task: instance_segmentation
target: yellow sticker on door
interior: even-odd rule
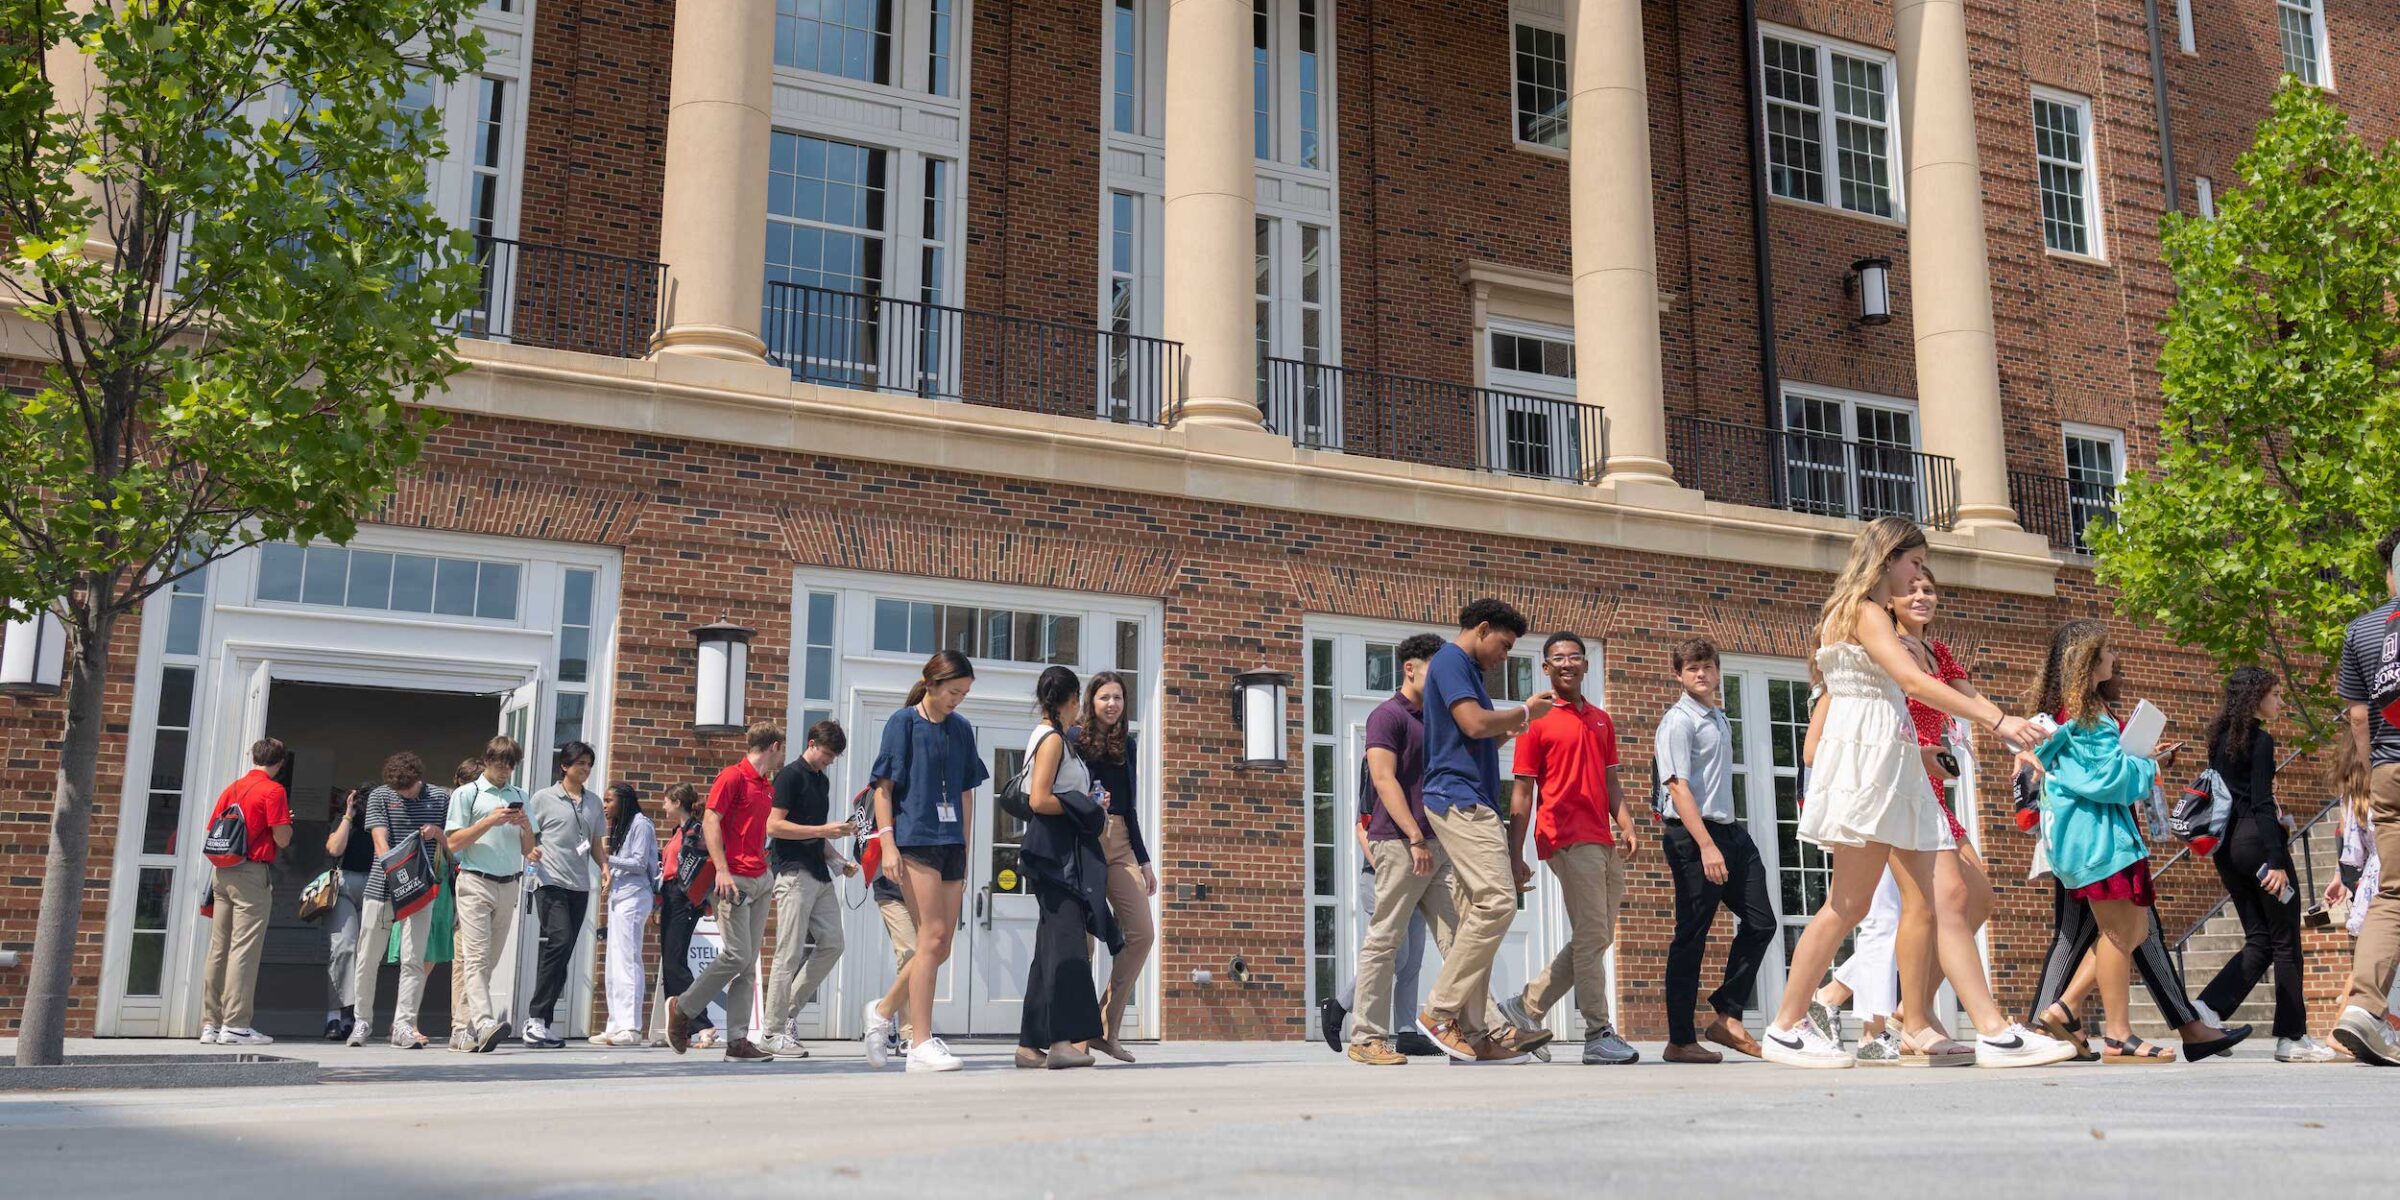
[[[1013,892],[1017,890],[1019,878],[1016,872],[1012,869],[1004,869],[997,873],[996,882],[998,889],[1004,892]]]

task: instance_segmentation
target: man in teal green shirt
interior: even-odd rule
[[[483,755],[484,773],[454,791],[446,820],[447,846],[459,864],[454,896],[457,970],[461,972],[460,1007],[453,1024],[472,1034],[471,1050],[489,1053],[505,1030],[490,999],[491,978],[505,951],[521,894],[521,877],[528,861],[540,861],[535,832],[524,813],[528,795],[511,781],[523,755],[520,745],[506,735],[493,738]]]

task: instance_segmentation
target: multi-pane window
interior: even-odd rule
[[[256,594],[259,601],[512,621],[517,618],[523,567],[518,563],[366,550],[323,544],[301,547],[285,542],[260,546]]]
[[[2196,207],[2200,218],[2213,219],[2216,215],[2216,206],[2212,179],[2205,176],[2197,176],[2194,181]]]
[[[1135,376],[1137,365],[1136,343],[1130,339],[1140,333],[1140,198],[1130,192],[1112,191],[1108,195],[1109,217],[1107,233],[1106,328],[1112,334],[1101,417],[1113,420],[1129,420],[1137,416],[1133,403],[1138,389]]]
[[[881,292],[885,274],[889,153],[882,149],[779,130],[772,137],[768,198],[767,277],[770,282],[790,282],[847,292]]]
[[[2310,85],[2326,86],[2330,72],[2326,63],[2323,0],[2278,0],[2276,5],[2284,72]]]
[[[1519,20],[1513,24],[1514,99],[1515,138],[1518,142],[1560,149],[1568,147],[1569,86],[1566,36],[1563,31]]]
[[[800,728],[805,730],[822,721],[832,719],[834,698],[836,595],[830,592],[810,591],[805,596],[798,692],[802,701]]]
[[[1770,187],[1776,196],[1877,216],[1898,216],[1894,157],[1895,123],[1890,94],[1891,69],[1888,57],[1779,33],[1762,35],[1761,50]]]
[[[927,44],[927,91],[934,95],[947,97],[954,95],[955,84],[953,77],[957,53],[954,46],[955,0],[929,0]]]
[[[1491,382],[1494,387],[1529,386],[1572,394],[1575,375],[1574,350],[1571,338],[1563,333],[1553,336],[1528,331],[1494,328],[1489,334]]]
[[[475,80],[477,99],[473,122],[470,162],[468,209],[468,231],[479,240],[500,236],[501,200],[506,181],[507,144],[508,82],[484,75]]]
[[[1313,169],[1320,167],[1322,154],[1321,133],[1322,59],[1321,55],[1322,25],[1317,0],[1297,0],[1297,48],[1295,56],[1296,84],[1298,92],[1298,142],[1296,166]]]
[[[2100,236],[2096,220],[2091,163],[2088,101],[2067,94],[2038,89],[2032,99],[2039,198],[2041,204],[2045,245],[2055,252],[2097,256],[2100,252]]]
[[[1771,782],[1776,816],[1778,874],[1776,904],[1783,917],[1783,950],[1787,965],[1809,918],[1823,905],[1829,893],[1832,870],[1830,857],[1821,848],[1801,841],[1798,835],[1801,794],[1800,757],[1808,723],[1808,682],[1803,679],[1771,677],[1758,680],[1766,686],[1768,762],[1761,764]]]
[[[1919,471],[1917,413],[1903,401],[1787,387],[1784,395],[1786,436],[1781,439],[1788,507],[1796,511],[1862,519],[1894,514],[1914,520],[1925,520]]]
[[[948,275],[947,236],[952,163],[939,159],[927,159],[924,163],[919,228],[920,247],[919,298],[926,305],[940,305],[944,299],[944,284]]]
[[[879,652],[926,656],[944,648],[956,650],[972,658],[1035,664],[1081,665],[1081,618],[1077,615],[928,603],[878,597],[874,607],[873,646]]]
[[[1254,224],[1254,334],[1259,353],[1259,394],[1275,429],[1314,447],[1340,447],[1340,381],[1337,373],[1323,368],[1339,362],[1333,313],[1334,277],[1331,230],[1320,224],[1261,215]]]
[[[554,714],[551,744],[554,756],[553,771],[559,766],[554,758],[567,741],[589,741],[586,719],[590,696],[591,661],[595,639],[595,603],[598,575],[595,570],[571,568],[562,572],[558,641],[558,684],[553,697]]]
[[[878,84],[891,84],[894,0],[778,0],[775,40],[776,65]]]
[[[1113,0],[1109,14],[1110,94],[1111,128],[1117,133],[1141,134],[1141,77],[1139,66],[1142,59],[1140,0]]]
[[[1581,479],[1597,469],[1597,437],[1586,437],[1585,421],[1598,419],[1576,403],[1574,352],[1571,331],[1555,327],[1493,324],[1487,331],[1488,353],[1487,392],[1479,401],[1483,416],[1481,462],[1490,469],[1521,476],[1558,479]]]
[[[1253,0],[1253,46],[1252,63],[1254,156],[1261,159],[1272,159],[1274,155],[1274,112],[1273,97],[1275,81],[1273,58],[1273,18],[1268,0]]]
[[[2113,519],[2117,490],[2124,478],[2124,449],[2122,431],[2090,427],[2072,426],[2063,431],[2068,508],[2074,549],[2088,551],[2087,529],[2095,522],[2104,523]]]
[[[1335,642],[1328,637],[1311,640],[1307,690],[1310,909],[1309,952],[1311,972],[1311,1003],[1334,994],[1340,972],[1338,863],[1340,838],[1348,834],[1348,823],[1336,816],[1342,806],[1337,804]]]
[[[137,826],[129,813],[124,835],[138,839],[133,914],[126,952],[125,995],[146,997],[162,995],[170,914],[181,859],[179,841],[190,785],[189,776],[196,743],[203,626],[207,618],[209,568],[204,566],[176,581],[150,608],[165,603],[167,617],[158,677],[146,785],[143,789]]]

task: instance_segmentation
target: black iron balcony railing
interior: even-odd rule
[[[2011,472],[2009,478],[2011,503],[2023,528],[2044,535],[2056,549],[2087,555],[2091,550],[2088,533],[2095,524],[2114,522],[2117,485],[2101,481],[2072,479],[2035,473]]]
[[[1567,399],[1482,388],[1389,373],[1270,357],[1261,362],[1260,395],[1265,424],[1305,448],[1343,451],[1385,459],[1585,483],[1597,481],[1605,465],[1605,426],[1601,408]]]
[[[1179,343],[1064,323],[997,314],[783,282],[769,283],[763,324],[770,359],[804,382],[1142,425],[1170,424],[1180,406],[1181,350]]]
[[[1883,443],[1854,441],[1795,430],[1777,430],[1686,415],[1668,419],[1669,457],[1678,482],[1725,502],[1861,520],[1896,514],[1943,530],[1955,526],[1958,502],[1955,464],[1951,459]]]
[[[661,263],[567,247],[547,246],[494,237],[478,237],[474,249],[482,275],[477,305],[452,324],[458,336],[621,357],[645,355],[658,325],[666,267]]]

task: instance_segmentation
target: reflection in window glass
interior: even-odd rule
[[[434,612],[441,615],[474,616],[477,578],[477,563],[465,560],[441,559],[436,562],[434,598]]]
[[[395,559],[392,604],[393,611],[420,613],[430,613],[433,609],[435,565],[431,557],[398,554]]]
[[[132,996],[155,996],[160,995],[168,914],[173,875],[172,869],[145,867],[140,871],[136,886],[133,929],[128,950],[128,967],[126,994]]]
[[[304,557],[299,547],[286,543],[271,543],[260,548],[257,594],[260,601],[298,602],[301,594],[301,580]]]
[[[325,546],[311,546],[304,551],[304,575],[301,596],[302,602],[315,605],[342,606],[346,597],[347,553],[339,547]]]
[[[519,587],[520,569],[516,564],[485,562],[480,564],[476,611],[478,618],[505,619],[513,617],[516,611]]]

